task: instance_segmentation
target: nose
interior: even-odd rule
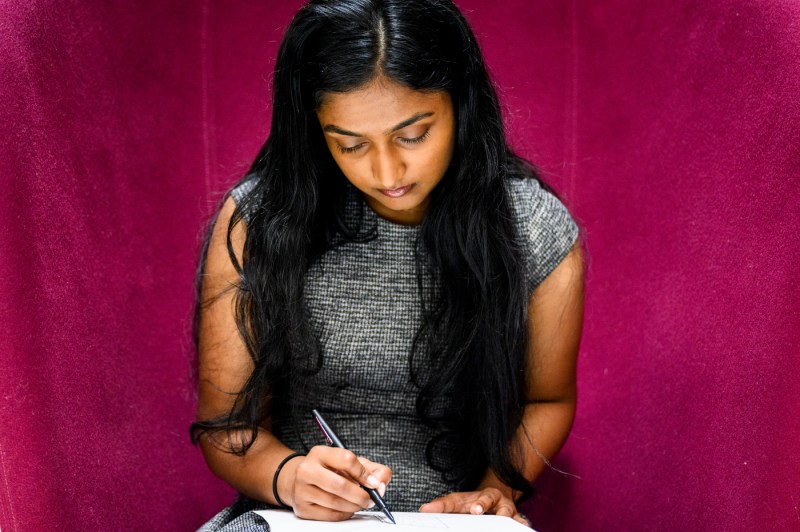
[[[383,148],[374,150],[374,154],[372,160],[372,169],[373,177],[380,187],[386,189],[393,189],[402,186],[402,179],[404,171],[404,164],[398,153],[391,147],[385,147]]]

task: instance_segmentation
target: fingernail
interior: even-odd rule
[[[372,499],[367,507],[369,509],[373,508],[376,504]]]
[[[481,505],[477,505],[473,507],[473,512],[476,514],[481,514],[483,513],[483,509]]]
[[[380,495],[383,496],[385,492],[386,488],[386,484],[382,482],[381,482],[379,487],[378,490]]]
[[[372,488],[376,488],[379,486],[380,482],[375,476],[371,475],[370,475],[367,480],[367,481]]]

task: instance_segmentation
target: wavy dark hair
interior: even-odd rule
[[[344,212],[347,181],[328,150],[315,113],[327,93],[349,92],[380,76],[418,91],[447,91],[451,97],[457,122],[456,144],[450,166],[433,193],[416,242],[417,283],[421,292],[432,278],[441,280],[430,301],[423,298],[423,324],[413,340],[411,373],[420,390],[416,405],[418,416],[438,431],[428,446],[427,461],[460,489],[474,489],[489,467],[509,486],[528,495],[532,487],[513,463],[519,457],[513,443],[526,403],[528,352],[527,308],[529,293],[521,238],[516,232],[505,179],[533,178],[554,195],[532,164],[517,155],[507,146],[498,98],[471,28],[450,0],[312,0],[296,13],[281,42],[274,73],[271,133],[243,180],[257,176],[253,190],[236,206],[227,229],[227,251],[241,279],[236,293],[235,319],[255,368],[237,397],[231,411],[214,419],[197,421],[189,427],[193,444],[202,432],[243,431],[251,436],[228,451],[243,455],[253,443],[259,426],[285,398],[294,368],[290,361],[299,354],[319,369],[323,356],[310,342],[303,302],[304,277],[310,264],[338,242],[364,241],[374,237],[374,231],[348,225]],[[196,276],[193,339],[197,348],[200,311],[210,302],[200,302],[200,290],[213,220],[207,228]],[[234,255],[230,233],[246,212],[251,212],[241,265]],[[457,453],[436,452],[446,442],[457,445]],[[436,410],[441,403],[451,405],[446,411]]]

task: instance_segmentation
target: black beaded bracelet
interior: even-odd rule
[[[278,495],[277,484],[279,474],[284,465],[290,460],[296,457],[301,456],[305,456],[305,453],[299,452],[294,452],[282,460],[278,466],[274,474],[272,487],[273,489],[273,494],[276,501],[281,508],[289,510],[293,509],[287,505],[282,501]]]

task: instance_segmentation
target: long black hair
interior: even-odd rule
[[[339,241],[357,241],[370,238],[370,233],[348,225],[344,213],[347,180],[329,153],[315,112],[326,94],[353,91],[379,76],[419,91],[448,91],[456,117],[457,136],[451,164],[432,194],[416,245],[418,289],[423,290],[430,279],[439,279],[435,296],[423,301],[424,322],[414,339],[411,372],[420,390],[416,405],[419,417],[438,431],[428,446],[427,461],[460,489],[474,489],[489,467],[508,485],[527,494],[531,487],[514,463],[522,455],[512,446],[526,406],[528,351],[527,307],[529,294],[520,235],[516,234],[506,179],[531,177],[553,192],[539,177],[535,168],[507,147],[499,102],[473,31],[451,0],[313,0],[297,11],[280,45],[274,74],[271,134],[243,179],[257,177],[252,191],[236,207],[227,228],[227,251],[241,279],[235,296],[235,321],[255,367],[229,412],[214,419],[194,422],[190,430],[194,444],[202,432],[249,430],[251,437],[229,451],[244,455],[255,438],[259,426],[285,394],[293,371],[292,354],[312,358],[319,369],[323,355],[309,343],[303,301],[304,277],[309,265]],[[211,226],[207,228],[196,277],[193,340],[197,348],[200,312],[206,303],[199,300]],[[246,212],[251,213],[240,265],[233,252],[230,233]],[[457,453],[436,452],[446,443],[457,445]],[[444,412],[435,405],[450,405]]]

